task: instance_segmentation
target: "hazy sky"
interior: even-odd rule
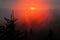
[[[20,4],[23,3],[25,0],[0,0],[0,17],[4,17],[5,16],[8,17],[10,14],[8,14],[9,13],[9,10],[7,9],[6,8],[12,8],[13,5],[17,4],[18,2],[20,2]],[[60,8],[60,0],[45,0],[52,5],[52,8]],[[38,0],[38,1],[41,1],[41,0]],[[2,9],[3,8],[3,9]],[[5,8],[5,9],[4,8]]]
[[[9,8],[13,6],[11,5],[13,5],[18,2],[17,1],[21,2],[20,3],[24,1],[25,0],[0,0],[0,8]],[[51,3],[52,6],[53,4],[53,7],[59,7],[60,5],[60,0],[46,0]],[[41,0],[39,0],[39,1],[40,1]]]
[[[19,5],[24,2],[25,0],[0,0],[0,20],[4,20],[4,17],[8,17],[9,18],[10,15],[10,10],[8,8],[12,8],[13,6],[19,2],[20,4]],[[60,0],[46,0],[47,2],[50,3],[52,6],[51,8],[60,8]],[[60,14],[58,13],[56,13],[54,17],[57,18],[56,14],[59,15],[58,17],[60,17]],[[41,0],[38,0],[40,2]],[[59,10],[60,13],[60,10]],[[45,1],[45,0],[44,0]],[[7,8],[7,9],[6,8]],[[56,16],[56,17],[55,16]]]
[[[1,20],[4,20],[4,17],[8,17],[9,18],[10,17],[10,10],[8,8],[12,8],[14,5],[17,4],[18,2],[20,2],[20,4],[23,3],[25,0],[0,0],[0,23],[2,23]],[[50,5],[52,5],[52,7],[51,8],[57,8],[57,9],[60,8],[60,0],[46,0],[48,3],[50,3]],[[53,16],[54,18],[53,18],[54,20],[58,18],[60,18],[60,10],[58,10],[56,11],[56,10],[54,11],[55,13],[54,13],[54,16]],[[40,2],[41,0],[38,0]],[[45,0],[44,0],[45,1]],[[55,18],[55,19],[54,18]]]

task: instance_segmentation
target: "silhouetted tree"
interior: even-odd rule
[[[5,27],[2,25],[0,25],[0,40],[8,40],[7,35],[6,37]]]
[[[49,40],[53,40],[53,38],[54,32],[51,30],[49,30],[48,37]]]
[[[15,30],[15,22],[18,20],[14,18],[14,10],[12,10],[11,18],[10,19],[6,18],[4,18],[6,22],[5,24],[6,26],[6,31],[5,29],[6,33],[6,34],[9,40],[22,40],[21,37],[22,37],[22,33],[20,33],[20,32]]]
[[[32,29],[31,27],[29,34],[30,32],[30,40],[32,40]]]

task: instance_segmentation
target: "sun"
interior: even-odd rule
[[[30,10],[35,10],[35,8],[33,7],[31,7]]]

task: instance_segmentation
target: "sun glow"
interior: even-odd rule
[[[31,7],[30,10],[35,10],[35,8],[33,7]]]
[[[15,12],[15,16],[19,19],[18,23],[19,21],[22,25],[24,22],[27,26],[26,25],[27,30],[28,30],[33,27],[34,29],[37,28],[35,29],[39,28],[42,28],[43,25],[43,27],[49,23],[47,22],[50,22],[52,14],[51,16],[51,9],[50,11],[51,5],[49,4],[44,0],[39,1],[37,0],[24,0],[24,2],[19,3],[21,2],[15,4],[14,8],[13,6]]]

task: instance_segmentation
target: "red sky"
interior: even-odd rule
[[[23,2],[19,3],[21,2],[16,3],[16,5],[14,7],[15,12],[15,16],[19,19],[19,21],[23,23],[25,21],[28,26],[27,28],[30,29],[33,25],[36,29],[36,27],[40,25],[40,26],[44,26],[49,23],[50,19],[51,21],[51,15],[52,17],[51,12],[50,8],[51,8],[50,2],[49,4],[46,0],[39,0],[41,1],[37,0],[32,0],[34,1],[30,0],[23,0]],[[34,11],[33,9],[33,11],[29,9],[32,7],[36,8],[35,9]],[[33,22],[35,23],[32,23]]]

